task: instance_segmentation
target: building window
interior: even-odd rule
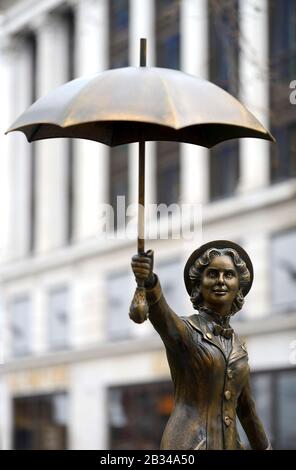
[[[129,0],[109,0],[108,5],[109,3],[109,68],[116,68],[128,66],[129,42]]]
[[[296,121],[292,125],[288,125],[283,127],[273,127],[273,134],[276,140],[276,144],[271,146],[271,181],[276,182],[282,181],[290,177],[296,177]]]
[[[126,208],[128,204],[128,145],[123,145],[110,149],[110,158],[109,162],[110,174],[110,181],[109,200],[111,205],[113,209],[114,219],[114,229],[120,228],[120,226],[124,225],[126,217],[125,216],[125,210],[123,214],[122,211],[123,204],[118,204],[118,197],[125,202],[124,208]]]
[[[276,448],[281,449],[296,449],[296,431],[295,427],[296,417],[296,373],[294,370],[293,373],[283,372],[278,374],[276,385],[276,390],[278,407],[277,414],[278,414],[277,427],[275,435]]]
[[[295,79],[296,75],[296,4],[294,0],[284,0],[280,2],[277,0],[271,0],[268,2],[269,12],[269,27],[270,91],[270,114],[271,130],[277,141],[276,145],[271,145],[271,162],[270,166],[271,180],[274,183],[296,176],[296,122],[295,107],[290,104],[289,97],[289,85],[290,81]]]
[[[129,66],[129,0],[111,0],[108,2],[109,8],[109,69]],[[109,170],[109,199],[114,211],[114,229],[119,228],[122,221],[124,222],[125,218],[117,219],[117,196],[123,196],[127,202],[128,194],[128,145],[123,145],[110,149]]]
[[[276,312],[284,312],[295,311],[296,299],[296,253],[295,249],[296,243],[296,229],[278,233],[273,236],[271,240],[271,278],[272,285],[271,294],[273,310]]]
[[[253,389],[258,413],[265,427],[266,431],[274,449],[282,450],[287,449],[296,449],[296,431],[295,427],[296,415],[296,370],[287,370],[259,373],[252,374]]]
[[[179,0],[155,0],[155,6],[156,20],[155,25],[156,29],[157,65],[159,67],[165,67],[179,70],[180,66],[180,4]]]
[[[226,2],[222,2],[215,0],[209,0],[209,70],[210,80],[234,96],[238,97],[239,87],[238,59],[239,45],[238,6],[238,0],[229,0]],[[211,200],[215,200],[233,195],[236,190],[239,178],[239,144],[237,140],[233,140],[216,145],[210,152],[210,196]]]
[[[109,419],[109,448],[114,450],[133,449],[143,450],[148,449],[158,449],[165,426],[174,406],[172,382],[166,382],[112,387],[108,389]],[[251,377],[253,394],[255,399],[257,412],[274,449],[282,450],[287,449],[296,449],[296,432],[295,428],[296,412],[295,404],[296,400],[296,369],[252,373]],[[249,442],[240,425],[239,434],[245,447],[249,449]]]
[[[173,394],[173,388],[171,382],[154,383],[113,387],[108,389],[109,427],[109,448],[113,450],[133,449],[137,450],[148,450],[159,449],[161,438],[167,421],[174,405]]]
[[[168,205],[177,203],[179,199],[180,189],[180,147],[178,142],[157,142],[157,176],[156,174],[157,182],[157,204],[165,204]]]
[[[108,287],[107,292],[108,311],[107,318],[107,335],[110,340],[119,340],[129,338],[132,334],[132,322],[129,317],[129,309],[136,286],[136,284],[132,276],[129,272],[126,272],[111,276],[107,280]]]
[[[180,4],[179,0],[155,0],[155,10],[156,20],[155,24],[156,46],[156,66],[175,69],[180,69]],[[158,204],[163,203],[167,205],[178,202],[180,191],[180,144],[176,142],[157,142],[156,146],[157,172],[156,176],[157,182],[156,186],[157,200]]]
[[[49,347],[52,349],[61,349],[65,348],[69,346],[69,322],[70,318],[69,313],[69,292],[67,287],[61,287],[53,290],[49,293],[48,304],[48,335]]]
[[[272,126],[272,132],[276,140],[276,144],[271,146],[271,182],[279,182],[291,177],[296,177],[296,120],[292,123],[287,123],[287,125],[279,126]]]
[[[136,283],[133,275],[129,272],[124,272],[112,275],[108,277],[106,281],[108,286],[107,294],[108,309],[106,327],[109,340],[121,340],[129,338],[137,338],[156,334],[150,322],[146,322],[140,326],[129,319],[129,310],[136,287]],[[180,291],[179,280],[183,274],[183,268],[180,260],[172,260],[165,263],[160,263],[155,270],[159,277],[165,297],[169,304],[178,314],[182,315],[184,310],[184,299]]]
[[[239,149],[238,142],[233,140],[219,144],[210,150],[210,197],[212,201],[232,196],[235,193],[239,177]]]
[[[11,305],[11,321],[10,325],[11,331],[11,348],[13,356],[21,356],[30,354],[32,350],[32,309],[31,300],[27,297],[22,297],[14,300]]]
[[[185,293],[185,287],[184,290],[184,296],[182,296],[180,281],[183,277],[183,266],[180,260],[172,260],[167,262],[163,262],[156,266],[155,271],[159,278],[165,298],[172,309],[179,315],[184,315]]]
[[[13,398],[13,448],[16,450],[63,450],[67,449],[67,434],[68,412],[68,395],[65,393],[55,393],[57,394]]]

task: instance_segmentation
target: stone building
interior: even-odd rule
[[[202,228],[188,244],[176,239],[147,241],[147,247],[155,250],[156,268],[169,302],[179,314],[192,314],[192,308],[185,292],[182,271],[187,254],[201,242],[217,238],[237,241],[246,248],[254,262],[255,282],[244,309],[234,320],[237,331],[246,339],[253,376],[253,386],[259,411],[275,448],[295,448],[296,436],[296,353],[296,107],[289,100],[296,74],[296,9],[294,0],[46,0],[0,1],[0,228],[0,441],[3,448],[68,449],[98,449],[157,448],[163,428],[173,405],[169,372],[162,343],[148,322],[138,327],[128,319],[128,310],[135,286],[129,268],[130,259],[136,250],[135,240],[124,237],[121,221],[116,217],[117,237],[103,237],[99,214],[103,203],[116,204],[116,195],[126,196],[126,203],[137,202],[137,144],[110,149],[101,144],[85,141],[52,140],[28,144],[22,134],[4,136],[4,132],[17,116],[39,97],[60,84],[79,76],[95,74],[106,69],[139,64],[139,37],[148,38],[148,64],[180,69],[188,73],[209,79],[239,98],[277,138],[277,145],[254,139],[243,139],[220,145],[210,151],[185,144],[147,143],[147,202],[194,204],[202,216]]]

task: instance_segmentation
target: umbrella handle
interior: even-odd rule
[[[145,178],[145,141],[142,142],[139,142],[139,162],[138,185],[138,240],[137,242],[138,254],[145,254]],[[130,308],[129,316],[135,323],[143,323],[147,318],[149,309],[146,297],[146,291],[144,285],[144,281],[140,282],[138,280],[137,286]],[[146,66],[146,39],[141,38],[140,43],[140,66]]]
[[[144,238],[145,230],[145,159],[145,142],[139,142],[139,181],[138,204],[138,240],[137,244],[138,248],[138,254],[145,254],[145,242]],[[144,285],[144,281],[138,281],[137,286],[130,308],[129,317],[136,323],[143,323],[147,318],[149,309],[146,297],[146,291]]]

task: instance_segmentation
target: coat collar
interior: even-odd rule
[[[199,312],[199,316],[203,317],[206,320],[211,323],[215,323],[223,327],[224,328],[228,328],[230,327],[229,322],[231,316],[223,317],[219,316],[216,312],[207,308],[203,306],[204,307],[200,307]]]
[[[247,351],[245,346],[241,342],[237,334],[233,332],[232,343],[232,349],[228,358],[226,356],[225,352],[220,345],[212,331],[212,326],[213,322],[208,320],[203,316],[199,314],[194,314],[186,319],[190,324],[193,328],[201,333],[204,340],[212,344],[218,348],[222,353],[225,359],[229,364],[244,356],[247,356]]]

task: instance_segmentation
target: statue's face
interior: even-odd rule
[[[220,312],[223,307],[223,313],[230,313],[230,309],[239,289],[239,279],[238,274],[232,259],[230,256],[216,256],[206,268],[203,273],[201,284],[201,292],[203,299],[204,305],[209,308],[212,308]]]

